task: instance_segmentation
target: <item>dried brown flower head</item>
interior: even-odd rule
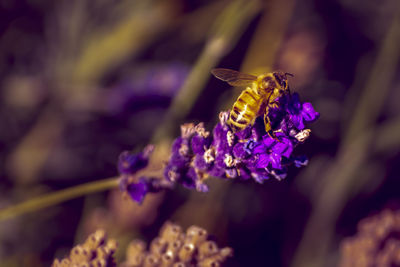
[[[68,257],[61,260],[55,259],[51,267],[84,267],[82,266],[111,267],[116,266],[113,257],[113,255],[117,247],[116,241],[111,239],[107,241],[105,231],[101,230],[97,230],[97,231],[89,236],[83,244],[75,246],[71,251]]]
[[[161,228],[159,235],[151,242],[148,252],[144,242],[137,240],[132,241],[128,247],[126,253],[126,261],[120,266],[127,267],[151,267],[155,266],[160,267],[187,267],[191,266],[208,267],[215,267],[220,266],[228,257],[232,255],[232,249],[227,247],[220,249],[214,241],[208,240],[208,235],[206,230],[196,226],[189,227],[185,234],[179,225],[168,222]]]
[[[368,267],[377,266],[381,267],[400,266],[400,211],[386,210],[377,215],[369,217],[360,221],[358,225],[358,233],[353,237],[344,239],[341,244],[341,257],[339,265],[341,267]]]

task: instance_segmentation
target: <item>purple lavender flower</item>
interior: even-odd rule
[[[319,117],[319,113],[315,111],[311,103],[307,102],[303,103],[300,102],[299,96],[296,92],[294,94],[286,96],[286,98],[291,98],[287,102],[287,106],[286,106],[289,116],[290,121],[292,122],[297,129],[302,130],[305,128],[304,121],[306,122],[310,122],[314,121]]]
[[[165,178],[169,181],[179,183],[190,189],[195,189],[202,192],[208,191],[208,187],[202,182],[203,178],[204,170],[208,169],[206,158],[208,154],[207,151],[211,141],[209,132],[205,131],[203,123],[197,125],[191,124],[185,124],[181,126],[181,136],[176,139],[173,144],[170,159],[164,170]],[[198,155],[197,159],[197,163],[202,164],[202,168],[194,168],[194,154]]]
[[[176,155],[177,148],[173,147],[172,154],[167,167],[167,176],[169,180],[172,172],[176,182],[180,183],[189,188],[199,190],[199,184],[203,185],[205,180],[210,176],[221,178],[236,178],[247,179],[251,178],[260,183],[272,177],[280,180],[286,177],[287,167],[293,165],[300,167],[307,164],[307,158],[303,156],[293,156],[292,154],[296,146],[305,141],[310,134],[310,130],[305,128],[304,122],[310,122],[316,120],[319,116],[310,103],[301,103],[297,93],[284,95],[278,100],[278,104],[268,115],[272,125],[273,134],[264,132],[264,122],[262,118],[258,118],[254,124],[234,134],[227,123],[229,111],[220,113],[220,122],[215,126],[211,136],[202,137],[194,130],[188,131],[193,134],[187,137],[192,149],[186,150],[185,160],[176,162]],[[190,125],[193,129],[198,128],[204,133],[203,123],[196,126]],[[183,138],[181,135],[175,142]]]
[[[263,141],[256,147],[254,148],[253,153],[260,156],[257,164],[257,168],[266,168],[270,166],[274,169],[282,169],[281,161],[282,157],[289,158],[293,150],[293,144],[291,140],[281,132],[277,132],[276,136],[278,140],[274,139],[267,135],[263,137]]]
[[[146,167],[148,163],[150,155],[154,149],[154,146],[150,145],[143,150],[143,151],[136,154],[130,151],[125,151],[120,154],[118,162],[118,171],[122,174],[133,174],[142,169]]]
[[[168,189],[172,186],[169,182],[162,179],[152,177],[140,176],[142,177],[138,178],[136,182],[132,181],[128,182],[124,191],[126,191],[131,198],[135,201],[139,203],[142,203],[146,194],[151,193],[155,193],[160,191],[163,189]]]
[[[172,186],[168,182],[163,179],[157,179],[157,178],[141,176],[139,178],[136,176],[137,172],[144,168],[148,165],[149,159],[154,149],[154,145],[149,145],[144,148],[142,152],[136,153],[131,152],[127,151],[122,152],[119,158],[118,164],[118,168],[120,175],[120,187],[121,191],[126,192],[135,202],[142,203],[146,193],[157,192],[165,188],[169,188]]]
[[[142,203],[145,196],[148,192],[148,184],[146,183],[146,179],[142,178],[143,179],[140,179],[138,183],[129,183],[126,188],[126,190],[131,198],[135,201],[139,203]]]
[[[239,132],[234,133],[227,122],[229,115],[229,111],[221,112],[219,117],[220,121],[216,125],[211,133],[205,130],[203,122],[196,125],[192,123],[181,125],[181,136],[174,140],[169,160],[164,169],[164,179],[144,178],[131,182],[125,187],[132,199],[140,203],[146,194],[165,188],[177,183],[200,192],[207,192],[209,189],[205,182],[210,177],[215,177],[225,179],[239,178],[245,180],[252,178],[258,183],[262,183],[272,177],[281,180],[285,178],[289,166],[293,165],[297,167],[305,166],[308,162],[307,157],[293,155],[294,148],[303,142],[309,137],[311,130],[305,128],[305,122],[315,121],[319,116],[310,103],[301,103],[298,94],[284,95],[278,99],[277,107],[271,108],[268,115],[272,126],[272,132],[266,133],[262,116],[256,119],[254,124]],[[136,155],[126,154],[121,155],[119,167],[121,175],[128,175],[147,164],[146,158],[140,153]]]

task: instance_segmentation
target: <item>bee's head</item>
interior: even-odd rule
[[[289,76],[293,77],[293,74],[289,73],[285,73],[280,71],[276,72],[274,72],[273,75],[279,85],[280,85],[281,89],[281,90],[285,91],[288,90],[288,86],[287,77]]]

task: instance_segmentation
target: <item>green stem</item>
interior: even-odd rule
[[[0,210],[0,221],[13,218],[22,214],[35,211],[78,197],[92,193],[99,192],[119,186],[118,185],[118,177],[110,178],[98,181],[88,183],[50,193],[46,195],[39,196],[21,203]]]

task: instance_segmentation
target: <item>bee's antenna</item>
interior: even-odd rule
[[[287,73],[286,71],[285,76],[289,76],[293,77],[295,76],[291,73]]]

